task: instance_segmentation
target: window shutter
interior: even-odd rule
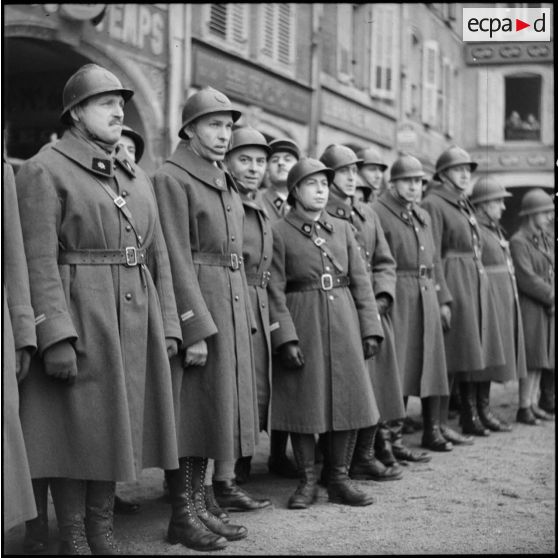
[[[505,103],[504,84],[502,76],[487,69],[478,73],[478,92],[477,125],[478,135],[477,140],[479,145],[496,145],[504,142],[504,117]],[[500,110],[490,110],[491,107],[499,106]],[[494,99],[500,100],[497,104]]]
[[[422,118],[423,122],[431,126],[436,125],[437,107],[437,89],[439,68],[438,61],[438,45],[436,41],[425,41],[423,53],[423,77]]]
[[[231,4],[229,5],[232,9],[231,32],[230,40],[234,43],[240,45],[244,45],[247,40],[247,28],[248,4]]]
[[[395,71],[396,54],[398,50],[398,22],[395,11],[398,6],[389,4],[378,5],[374,4],[372,16],[371,73],[371,81],[370,88],[372,95],[391,99],[395,98],[395,90],[397,86]]]
[[[294,9],[291,4],[282,3],[278,5],[278,59],[281,62],[288,65],[292,63],[294,20],[293,15]]]
[[[209,32],[225,40],[227,39],[227,4],[211,4],[210,7],[209,28]]]
[[[274,20],[275,8],[274,4],[266,3],[263,7],[263,25],[262,34],[263,38],[262,43],[262,53],[269,57],[273,57],[274,49]]]
[[[353,36],[352,21],[353,4],[337,4],[337,65],[338,73],[345,77],[350,76],[352,72],[351,62],[352,58],[352,40]]]
[[[259,27],[260,31],[259,48],[261,54],[266,62],[271,63],[279,63],[283,69],[294,64],[295,44],[295,17],[296,5],[284,3],[260,3]]]

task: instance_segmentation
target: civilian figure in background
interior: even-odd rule
[[[504,382],[515,380],[522,381],[526,376],[524,333],[514,269],[508,242],[499,223],[505,207],[504,199],[511,196],[495,178],[485,175],[478,179],[470,196],[470,201],[474,205],[481,234],[482,252],[482,261],[488,277],[499,320],[499,325],[506,357],[506,365],[485,370],[486,379],[479,382],[477,389],[477,412],[482,423],[488,430],[507,432],[511,431],[511,426],[495,415],[490,408],[490,391],[491,381]]]
[[[335,173],[315,159],[306,158],[301,160],[290,170],[288,179],[290,211],[287,216],[273,224],[273,257],[269,287],[272,344],[277,354],[273,372],[271,419],[273,428],[290,433],[295,457],[301,476],[300,484],[287,502],[290,509],[305,509],[315,502],[317,495],[315,467],[315,434],[327,433],[329,468],[327,489],[330,502],[362,507],[372,503],[374,499],[351,484],[348,475],[348,463],[353,452],[357,429],[370,427],[378,422],[379,415],[365,360],[377,353],[383,334],[370,279],[349,223],[330,216],[325,210],[329,187]]]
[[[116,75],[92,63],[78,69],[64,86],[62,121],[68,128],[61,139],[24,163],[16,178],[39,350],[21,387],[21,419],[33,478],[49,478],[58,523],[61,554],[119,554],[113,535],[113,514],[115,481],[135,481],[144,467],[172,468],[178,466],[169,362],[181,338],[167,254],[151,184],[144,172],[122,155],[114,155],[121,133],[124,104],[134,93],[122,86]]]
[[[33,309],[31,303],[28,273],[20,222],[13,170],[5,161],[3,167],[2,196],[3,277],[2,396],[2,446],[3,526],[4,532],[27,520],[31,520],[37,516],[37,512],[25,445],[19,415],[19,400],[18,383],[24,380],[28,372],[31,358],[37,347]],[[45,544],[40,546],[40,550],[46,550]]]
[[[539,424],[541,420],[550,420],[555,417],[538,407],[541,372],[555,374],[555,292],[553,240],[548,233],[548,222],[554,218],[554,208],[553,199],[539,187],[527,192],[522,199],[519,215],[521,219],[520,228],[510,239],[510,247],[515,269],[521,310],[524,327],[527,368],[527,378],[520,378],[519,391],[519,408],[517,414],[517,421],[525,424],[534,425]]]

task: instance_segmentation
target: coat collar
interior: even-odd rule
[[[285,204],[287,204],[286,197],[284,200],[272,187],[268,187],[263,193],[263,195],[270,204],[274,206],[278,213],[282,210]]]
[[[335,191],[330,189],[328,203],[326,209],[329,214],[338,218],[346,220],[350,220],[356,214],[361,220],[365,220],[361,210],[360,210],[354,206],[346,203],[344,198],[336,193]]]
[[[261,195],[259,191],[255,192],[240,192],[240,197],[244,206],[249,207],[255,210],[263,216],[263,217],[268,219],[269,217],[267,210],[262,206],[261,199]]]
[[[329,233],[333,233],[334,229],[331,219],[327,212],[324,209],[317,221],[310,221],[298,211],[294,208],[283,218],[296,229],[306,236],[311,238],[313,231],[314,233],[316,224],[321,225],[322,229]]]
[[[504,236],[504,230],[500,224],[491,219],[482,211],[478,210],[476,213],[477,220],[479,224],[495,232],[499,236]]]
[[[413,225],[412,221],[410,218],[410,214],[414,215],[422,226],[427,226],[427,220],[425,211],[419,207],[415,202],[411,204],[410,209],[406,207],[407,206],[391,192],[387,190],[379,196],[378,201],[388,209],[403,222],[409,225]]]
[[[226,191],[228,185],[237,191],[237,189],[232,178],[227,171],[206,161],[194,152],[190,147],[189,142],[182,140],[179,143],[174,153],[166,160],[179,167],[205,184],[221,191]]]
[[[439,197],[445,200],[451,204],[457,207],[466,208],[470,208],[470,202],[468,200],[458,193],[456,189],[448,187],[443,183],[438,187],[431,189],[428,195],[434,195]]]

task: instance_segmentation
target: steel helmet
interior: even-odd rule
[[[295,187],[304,179],[314,174],[321,172],[325,173],[329,184],[331,184],[335,175],[335,171],[325,166],[321,161],[311,158],[304,157],[297,162],[290,170],[288,174],[287,181],[288,196],[287,201],[291,204],[293,203],[292,192]]]
[[[521,217],[547,211],[554,211],[554,205],[552,197],[546,193],[542,188],[535,188],[528,191],[522,198],[520,211],[518,215]]]
[[[353,164],[361,165],[363,159],[359,159],[352,149],[343,145],[336,144],[332,144],[325,149],[319,160],[327,167],[335,171],[343,167]]]
[[[229,154],[234,150],[241,147],[247,147],[249,146],[262,148],[265,152],[267,157],[270,151],[270,148],[263,134],[253,127],[245,126],[247,127],[240,127],[233,131],[228,151]]]
[[[388,168],[378,150],[373,147],[369,147],[360,150],[357,152],[357,156],[362,159],[361,166],[371,164],[379,166],[383,172]]]
[[[182,112],[182,124],[179,133],[179,137],[183,139],[189,139],[185,131],[185,127],[199,117],[218,112],[230,112],[234,123],[242,116],[240,111],[233,109],[232,105],[228,97],[219,91],[211,87],[205,87],[188,98],[185,103]]]
[[[110,71],[96,64],[90,63],[79,68],[68,80],[65,85],[63,92],[63,111],[60,117],[61,121],[66,124],[72,124],[70,110],[85,100],[98,94],[115,92],[121,94],[125,102],[133,96],[134,92],[123,87],[119,79]]]
[[[475,171],[479,163],[474,162],[467,151],[456,145],[452,145],[444,151],[442,153],[437,160],[435,170],[434,179],[440,180],[439,173],[452,167],[466,164],[470,166],[471,172]]]
[[[484,202],[506,198],[512,196],[503,186],[500,182],[493,177],[488,175],[482,175],[476,182],[469,198],[472,204],[478,204]]]
[[[392,165],[390,171],[390,181],[406,178],[419,178],[423,179],[426,175],[423,170],[422,164],[419,159],[409,154],[401,154]]]
[[[135,145],[136,149],[135,158],[138,164],[144,152],[144,148],[145,146],[144,141],[140,134],[128,126],[123,124],[122,131],[122,135],[125,136],[130,137],[133,141]]]
[[[295,156],[298,161],[301,156],[300,149],[298,145],[293,141],[289,139],[274,139],[269,144],[270,150],[269,157],[275,153],[280,152],[286,152],[290,153]]]

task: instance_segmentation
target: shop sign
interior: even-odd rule
[[[341,97],[326,90],[322,91],[322,122],[345,131],[356,134],[365,138],[372,140],[388,147],[392,147],[395,139],[395,124],[393,120],[376,112],[370,108],[363,106],[352,101]]]
[[[303,123],[308,123],[310,112],[310,92],[297,85],[288,82],[257,68],[252,67],[228,57],[222,53],[213,53],[196,46],[194,50],[194,86],[204,86],[209,85],[244,103],[259,106],[271,113]]]

